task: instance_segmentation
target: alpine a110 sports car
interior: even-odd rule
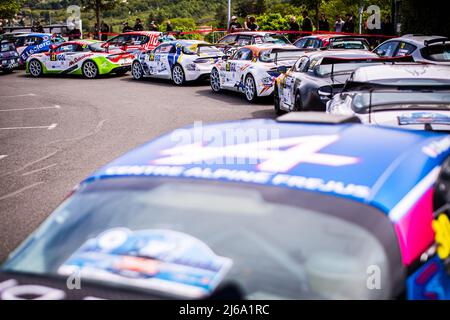
[[[261,31],[242,31],[228,34],[220,39],[216,42],[220,45],[221,50],[225,53],[230,56],[239,48],[243,46],[252,45],[263,45],[261,44],[282,46],[285,45],[291,45],[291,43],[284,35],[271,32]]]
[[[206,42],[195,40],[177,40],[161,44],[157,48],[139,54],[137,58],[133,61],[132,70],[132,75],[135,80],[140,80],[145,77],[149,77],[165,79],[171,79],[175,85],[181,85],[188,81],[192,81],[206,78],[210,75],[213,65],[224,55],[221,51],[213,45]]]
[[[450,65],[450,42],[448,38],[439,36],[409,35],[404,35],[404,36],[387,40],[374,49],[374,52],[383,57],[395,57],[409,55],[413,57],[414,61],[446,65]]]
[[[150,31],[133,31],[131,32],[123,33],[116,36],[106,41],[103,45],[103,47],[113,49],[121,49],[125,51],[130,52],[138,53],[141,51],[149,50],[153,49],[160,44],[166,42],[176,40],[173,36],[166,34],[162,32]]]
[[[41,33],[31,33],[29,34],[21,34],[15,37],[15,44],[17,51],[20,55],[19,62],[20,65],[24,65],[30,56],[36,53],[47,52],[50,50],[50,46],[59,44],[65,41],[62,37],[56,35]]]
[[[446,66],[423,64],[400,64],[398,65],[368,66],[357,69],[347,82],[341,93],[334,96],[327,104],[327,113],[346,115],[354,115],[361,119],[362,123],[399,126],[414,129],[441,130],[450,131],[450,66]]]
[[[308,49],[350,49],[369,50],[370,46],[368,42],[365,38],[359,37],[342,35],[330,34],[320,34],[316,35],[306,36],[299,39],[294,42],[294,45],[299,48]]]
[[[110,163],[83,181],[49,218],[16,249],[2,266],[0,276],[0,295],[3,299],[29,295],[46,299],[102,298],[150,298],[214,299],[221,295],[231,299],[450,299],[450,224],[449,217],[450,159],[450,137],[441,133],[362,125],[354,122],[356,118],[336,117],[322,113],[290,113],[276,120],[251,120],[180,129],[146,144]],[[235,132],[246,135],[245,139],[236,139]]]
[[[127,53],[119,50],[111,51],[101,47],[101,43],[95,41],[83,40],[74,40],[52,47],[50,51],[45,53],[35,54],[27,61],[26,72],[34,77],[38,77],[44,74],[68,74],[81,75],[87,78],[92,79],[98,76],[113,73],[122,75],[129,71],[134,57],[133,53]]]
[[[210,81],[212,90],[217,93],[223,89],[246,93],[245,96],[249,102],[253,102],[260,97],[268,96],[272,94],[276,77],[279,75],[278,67],[290,68],[304,52],[293,46],[284,46],[280,47],[276,46],[261,45],[253,46],[245,46],[239,49],[229,58],[225,56],[215,64],[211,72]]]
[[[10,41],[6,40],[1,40],[0,43],[0,70],[4,73],[9,73],[13,71],[14,69],[18,67],[18,58],[19,56],[16,50],[14,43]]]
[[[296,62],[292,68],[283,73],[277,78],[274,90],[274,108],[277,115],[283,112],[296,111],[326,111],[326,104],[333,95],[340,92],[344,86],[345,82],[355,69],[362,66],[375,63],[382,63],[390,61],[411,61],[411,57],[391,58],[381,58],[369,51],[363,50],[327,50],[319,51],[305,52],[303,56]]]

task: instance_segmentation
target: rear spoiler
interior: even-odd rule
[[[438,38],[427,40],[424,41],[424,46],[428,46],[432,44],[439,43],[446,44],[444,43],[450,40],[446,37],[440,37]]]
[[[330,38],[330,42],[338,41],[343,40],[363,40],[367,41],[367,38],[359,36],[353,36],[347,35],[349,36],[343,35],[342,36],[338,36]]]
[[[412,56],[408,55],[404,56],[398,57],[389,57],[367,58],[348,58],[328,57],[324,57],[321,62],[321,65],[330,65],[347,63],[364,62],[370,63],[389,62],[393,63],[398,62],[414,62],[414,60]]]
[[[367,92],[371,91],[387,89],[394,89],[392,90],[399,89],[406,90],[410,89],[410,90],[414,89],[418,90],[422,89],[435,90],[450,90],[450,84],[446,85],[431,86],[429,85],[406,85],[384,84],[365,82],[347,81],[344,88],[345,91],[367,91]]]

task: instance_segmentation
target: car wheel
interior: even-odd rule
[[[185,81],[185,75],[182,67],[178,64],[177,64],[173,67],[172,72],[172,78],[173,82],[177,85],[183,85]]]
[[[276,114],[279,115],[283,114],[284,112],[280,107],[280,99],[277,87],[277,85],[275,85],[274,92],[274,109]]]
[[[137,80],[141,80],[143,77],[143,70],[141,65],[140,62],[136,61],[134,61],[132,65],[132,75],[133,79]]]
[[[29,63],[28,67],[29,69],[29,73],[34,77],[38,77],[42,75],[43,74],[43,70],[41,62],[36,59],[32,59]]]
[[[294,106],[293,111],[305,111],[302,109],[304,109],[302,104],[301,97],[300,93],[298,91],[295,96]]]
[[[257,98],[256,85],[255,81],[252,75],[250,73],[245,79],[245,93],[246,99],[250,102],[255,102]]]
[[[94,61],[89,60],[85,62],[84,62],[82,66],[82,73],[85,78],[92,79],[96,78],[98,74],[98,68]]]
[[[210,84],[213,91],[213,92],[217,93],[221,91],[220,80],[220,76],[218,70],[215,68],[213,68],[210,78]]]

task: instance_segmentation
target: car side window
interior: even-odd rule
[[[26,45],[38,45],[38,44],[42,43],[42,38],[38,37],[28,37],[26,41]]]
[[[301,57],[296,63],[294,67],[294,71],[299,72],[303,72],[307,71],[307,69],[309,62],[309,58],[307,57]]]
[[[409,55],[413,53],[417,47],[411,44],[405,42],[401,42],[399,45],[398,52],[397,50],[396,56],[402,56]]]
[[[233,55],[232,60],[251,60],[253,56],[253,55],[252,51],[246,48],[244,48],[239,50]]]
[[[296,41],[294,45],[299,48],[304,48],[305,45],[307,40],[306,38],[301,38],[303,39],[299,39],[297,42]]]
[[[159,52],[154,51],[156,52],[154,53],[167,54],[171,53],[172,48],[174,48],[174,46],[170,44],[164,44],[158,47],[159,51]]]
[[[60,45],[55,51],[59,53],[70,52],[78,51],[77,50],[77,45],[73,44],[62,44],[64,45]]]
[[[244,35],[240,35],[237,40],[237,45],[240,46],[250,45],[252,42],[252,36]]]
[[[111,39],[109,42],[110,45],[120,45],[126,42],[127,41],[127,37],[123,35],[120,35],[116,37]]]
[[[382,57],[393,57],[395,53],[398,46],[398,41],[390,41],[382,44],[376,49],[375,48],[375,53]]]
[[[229,35],[227,36],[226,36],[219,41],[219,43],[229,44],[230,43],[234,43],[236,40],[236,35]]]

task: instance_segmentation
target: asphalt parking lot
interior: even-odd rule
[[[121,77],[111,76],[93,80],[88,80],[75,77],[46,77],[38,79],[27,77],[22,70],[9,75],[0,74],[0,213],[2,217],[0,227],[0,261],[43,221],[54,208],[60,203],[76,184],[93,171],[125,152],[161,134],[181,126],[189,125],[196,121],[212,122],[216,121],[255,118],[274,118],[274,113],[270,99],[256,104],[248,104],[243,96],[227,93],[217,95],[212,93],[208,82],[193,83],[183,87],[174,87],[170,82],[150,80],[139,82],[133,80],[129,74]]]

